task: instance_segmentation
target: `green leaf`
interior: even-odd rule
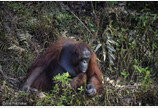
[[[125,72],[121,72],[121,75],[126,76],[127,74]]]

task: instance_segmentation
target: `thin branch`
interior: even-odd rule
[[[67,10],[71,12],[71,14],[73,14],[80,22],[87,30],[90,34],[92,36],[94,36],[87,26],[82,22],[84,21],[80,21],[82,20],[71,10],[70,9],[70,8],[62,3],[60,3],[61,6]]]

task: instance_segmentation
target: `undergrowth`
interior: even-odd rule
[[[0,2],[0,68],[0,85],[2,98],[0,98],[0,104],[6,105],[2,102],[14,102],[9,105],[15,105],[15,102],[26,102],[27,105],[157,105],[158,95],[157,87],[158,75],[158,25],[158,17],[156,5],[158,2],[112,2],[114,1],[104,2],[97,1],[99,2]],[[32,94],[22,92],[18,90],[27,74],[27,70],[30,66],[33,60],[37,58],[51,43],[57,40],[60,36],[66,36],[88,43],[97,55],[99,64],[102,72],[106,78],[105,83],[105,89],[102,95],[91,98],[86,97],[84,91],[85,87],[81,88],[77,94],[66,82],[63,89],[62,95],[57,95],[60,91],[58,85],[49,93],[44,93],[48,96],[46,98],[38,99],[38,97]],[[64,76],[58,76],[57,80],[60,82],[65,81]]]

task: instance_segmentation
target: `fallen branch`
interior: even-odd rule
[[[67,10],[77,18],[80,22],[87,30],[90,34],[92,36],[94,36],[90,30],[88,28],[83,22],[82,20],[81,22],[81,20],[74,12],[70,10],[70,8],[62,3],[60,3],[61,7],[65,8]]]

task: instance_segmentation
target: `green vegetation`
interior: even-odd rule
[[[0,77],[0,105],[21,105],[22,101],[24,105],[158,105],[158,26],[158,17],[157,8],[158,2],[118,2],[113,1],[109,2],[103,2],[100,1],[96,2],[0,2]],[[19,90],[27,74],[27,70],[30,66],[33,60],[37,58],[50,44],[50,43],[55,41],[62,36],[71,37],[87,42],[96,53],[98,57],[98,61],[105,78],[105,89],[102,95],[98,95],[92,98],[88,98],[85,94],[85,87],[79,88],[77,92],[71,88],[68,82],[70,81],[69,77],[65,74],[61,76],[59,75],[55,77],[55,81],[58,83],[50,93],[43,93],[48,96],[40,99],[35,94],[23,92]],[[61,93],[60,87],[63,88]]]

